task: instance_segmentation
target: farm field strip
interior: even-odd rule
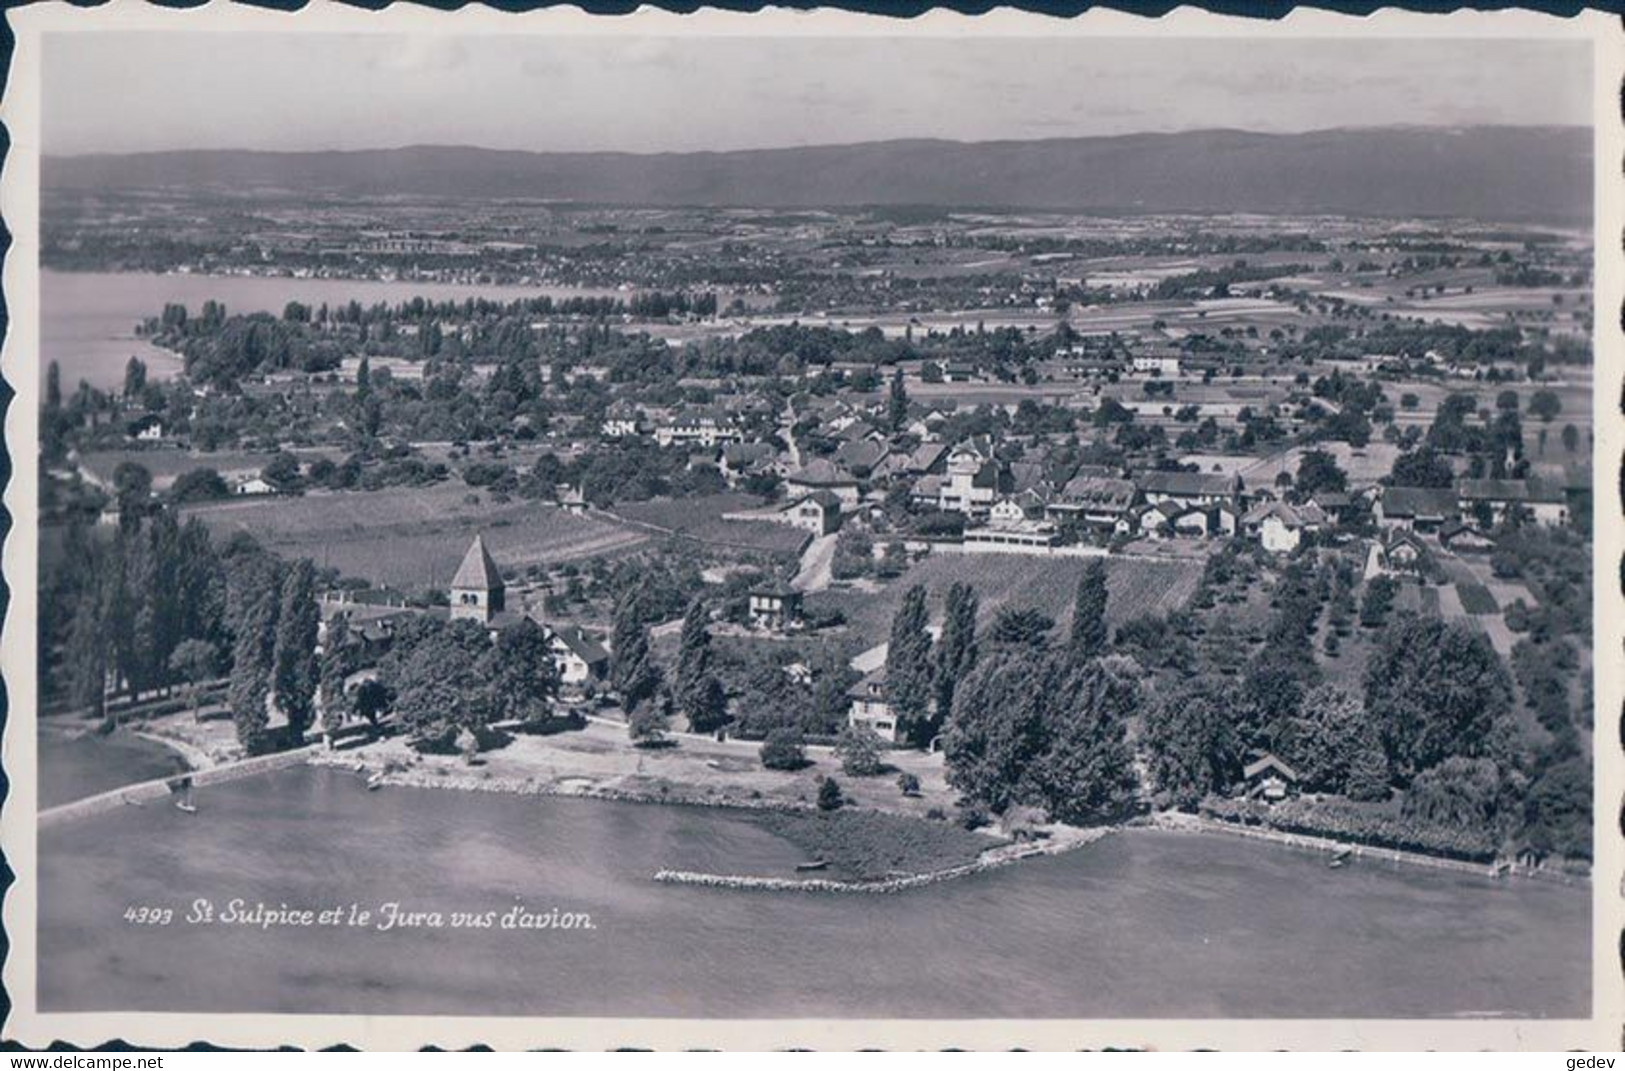
[[[319,565],[337,568],[341,573],[411,590],[442,587],[449,581],[474,534],[484,534],[495,558],[507,569],[625,551],[648,540],[645,535],[591,519],[568,515],[549,505],[527,501],[487,506],[460,486],[439,487],[330,494],[233,502],[188,510],[222,537],[242,531],[272,550],[290,557],[309,557]]]

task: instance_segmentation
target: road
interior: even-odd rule
[[[827,590],[833,579],[832,566],[838,536],[833,533],[812,539],[803,552],[798,572],[791,582],[791,587],[802,592],[816,592]]]

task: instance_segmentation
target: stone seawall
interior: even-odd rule
[[[134,784],[48,809],[38,814],[37,825],[40,830],[120,809],[125,806],[144,805],[161,801],[172,796],[170,784],[178,778],[189,777],[195,789],[223,783],[308,762],[312,751],[311,746],[299,749],[246,759],[236,762]]]
[[[1351,858],[1368,858],[1400,864],[1488,877],[1521,877],[1563,884],[1587,884],[1584,877],[1522,867],[1503,867],[1377,846],[1367,845],[1184,814],[1164,812],[1155,817],[1152,827],[1178,831],[1213,833],[1265,841],[1296,849],[1328,854],[1345,854]]]

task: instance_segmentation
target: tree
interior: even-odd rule
[[[296,457],[285,451],[279,451],[268,460],[260,475],[265,481],[280,490],[284,491],[292,489],[298,484],[300,477],[300,466]]]
[[[1088,564],[1084,569],[1077,588],[1070,638],[1070,649],[1074,657],[1081,659],[1099,658],[1106,653],[1108,644],[1108,629],[1106,618],[1108,597],[1106,568],[1104,561],[1097,559]]]
[[[316,653],[320,615],[315,599],[314,567],[308,559],[302,559],[287,570],[282,584],[272,659],[272,684],[278,708],[287,716],[290,741],[299,743],[314,720],[314,698],[319,679]]]
[[[136,462],[124,461],[116,467],[113,475],[114,497],[119,513],[119,528],[124,531],[134,530],[150,510],[152,490],[152,476],[148,469]]]
[[[1366,710],[1382,730],[1384,745],[1402,785],[1417,774],[1454,756],[1473,758],[1482,754],[1491,726],[1511,709],[1512,689],[1508,671],[1483,634],[1467,626],[1435,619],[1403,616],[1388,624],[1367,664],[1364,681]]]
[[[1549,423],[1562,412],[1562,405],[1560,397],[1554,391],[1543,389],[1535,392],[1531,397],[1527,407],[1527,412],[1531,415],[1536,417],[1544,423]]]
[[[1049,634],[1055,624],[1053,619],[1033,608],[1005,607],[998,612],[988,632],[990,640],[995,644],[1006,646],[1042,648],[1047,643]]]
[[[132,356],[128,360],[125,367],[122,394],[127,399],[137,399],[145,392],[147,380],[147,367],[138,357]]]
[[[1455,476],[1450,464],[1430,447],[1424,446],[1414,451],[1399,455],[1395,460],[1388,480],[1393,486],[1406,487],[1445,488],[1454,486]]]
[[[79,597],[70,623],[68,643],[64,656],[69,674],[69,695],[74,706],[85,710],[99,722],[106,722],[106,695],[111,656],[108,623],[105,616],[107,579],[104,565],[93,565],[92,574]]]
[[[1306,498],[1322,492],[1342,493],[1347,487],[1347,475],[1338,465],[1334,456],[1323,450],[1306,451],[1301,457],[1295,480],[1296,490]]]
[[[179,643],[169,655],[168,666],[171,672],[188,683],[194,720],[200,717],[202,683],[214,676],[217,671],[219,651],[215,644],[203,639],[187,639]]]
[[[1116,678],[1096,664],[1069,668],[1055,710],[1056,722],[1049,749],[1037,769],[1038,802],[1053,820],[1073,824],[1113,821],[1132,810],[1137,804],[1139,782],[1126,733],[1127,718],[1137,703],[1133,684]]]
[[[955,582],[948,590],[945,605],[945,620],[936,650],[935,681],[935,714],[932,727],[934,736],[952,709],[953,697],[958,683],[975,663],[977,656],[976,629],[979,601],[974,588],[964,582]]]
[[[808,764],[805,754],[803,736],[800,730],[792,726],[781,726],[768,733],[760,749],[760,757],[764,768],[779,770],[797,770]]]
[[[1100,821],[1132,807],[1136,782],[1132,756],[1125,739],[1124,718],[1133,701],[1131,687],[1108,674],[1097,664],[1076,665],[1069,657],[1031,648],[1015,648],[980,663],[961,685],[943,745],[950,784],[970,800],[1000,814],[1015,803],[1041,807],[1057,820],[1071,822]]]
[[[353,702],[355,713],[375,727],[384,713],[389,710],[394,701],[394,696],[391,690],[380,680],[373,678],[361,682],[357,687]]]
[[[836,755],[841,759],[843,772],[853,776],[871,776],[880,773],[884,768],[881,756],[882,742],[877,733],[867,726],[848,726],[841,734],[835,748]]]
[[[1322,684],[1305,693],[1292,738],[1292,748],[1287,758],[1291,759],[1302,780],[1302,788],[1339,794],[1345,792],[1351,766],[1360,752],[1361,736],[1368,719],[1358,698],[1333,685]]]
[[[644,703],[630,713],[628,721],[628,733],[635,745],[644,748],[662,747],[666,744],[670,720],[667,711],[670,705],[669,698],[663,692],[657,701]]]
[[[629,715],[641,705],[653,699],[661,685],[661,675],[650,650],[648,630],[644,622],[642,599],[637,589],[629,589],[617,605],[612,636],[612,656],[611,681],[619,694],[622,705]]]
[[[559,686],[559,676],[547,634],[539,624],[527,617],[500,632],[488,655],[488,677],[492,691],[494,716],[504,720],[539,721],[549,717]]]
[[[1147,758],[1147,768],[1155,788],[1177,806],[1192,807],[1208,794],[1221,792],[1241,778],[1241,745],[1230,719],[1230,705],[1224,695],[1197,685],[1169,692],[1150,705],[1145,714],[1142,742]]]
[[[820,811],[830,812],[840,809],[845,801],[839,785],[833,777],[825,777],[820,781],[817,799],[817,806]]]
[[[1378,628],[1385,624],[1392,609],[1398,585],[1391,577],[1379,576],[1374,578],[1367,584],[1360,608],[1360,623],[1364,628]]]
[[[260,558],[243,567],[238,584],[241,607],[235,620],[235,636],[228,699],[239,743],[252,754],[264,750],[270,742],[266,736],[269,719],[268,702],[270,698],[281,596],[281,572],[276,562]]]
[[[904,380],[903,368],[897,368],[894,373],[890,384],[887,411],[889,425],[894,432],[902,429],[907,423],[909,401]]]
[[[696,598],[690,604],[683,621],[676,672],[675,697],[677,708],[686,718],[693,732],[710,732],[727,722],[726,694],[712,667],[711,640],[708,629],[708,615],[702,600]]]
[[[934,696],[934,676],[932,660],[932,640],[927,630],[928,616],[925,587],[916,584],[908,590],[893,620],[886,660],[886,686],[887,696],[899,727],[912,745],[923,746],[928,745],[932,728],[932,703]]]
[[[1348,765],[1344,787],[1345,794],[1353,801],[1380,802],[1388,799],[1391,794],[1391,769],[1377,725],[1368,718],[1361,725],[1355,748]]]
[[[317,695],[320,712],[320,727],[330,747],[333,735],[344,725],[350,713],[350,698],[346,690],[347,679],[356,667],[355,651],[346,614],[336,615],[327,625],[321,649]]]
[[[393,645],[380,664],[380,676],[395,696],[394,709],[412,744],[424,750],[449,750],[463,731],[476,734],[490,722],[493,708],[485,660],[490,644],[482,624],[466,619],[444,622],[422,617],[398,628]]]
[[[1407,816],[1452,829],[1477,831],[1495,829],[1499,817],[1501,793],[1501,775],[1496,763],[1490,759],[1454,756],[1414,776],[1404,800],[1404,812]]]
[[[190,470],[177,477],[170,489],[170,498],[177,503],[185,503],[225,498],[230,496],[230,489],[221,475],[214,469],[205,467]]]
[[[1585,758],[1577,756],[1551,765],[1531,784],[1525,800],[1524,820],[1525,824],[1524,837],[1529,847],[1543,854],[1557,853],[1571,858],[1589,860],[1592,856],[1593,797],[1591,765]]]

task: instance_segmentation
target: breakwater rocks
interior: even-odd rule
[[[1012,865],[1023,860],[1060,854],[1095,842],[1114,831],[1108,828],[1081,830],[1062,840],[1038,844],[1010,845],[988,850],[975,862],[923,873],[871,881],[846,881],[831,879],[800,879],[714,874],[665,869],[656,872],[653,880],[663,883],[724,889],[781,892],[879,895],[892,894],[936,884]]]

